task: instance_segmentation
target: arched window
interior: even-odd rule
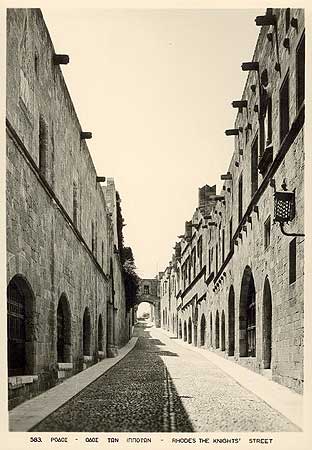
[[[71,362],[71,317],[69,304],[65,294],[62,294],[58,303],[57,314],[57,362]]]
[[[35,327],[34,318],[34,296],[31,288],[26,279],[19,275],[15,275],[9,283],[7,290],[7,335],[8,339],[7,343],[8,353],[8,370],[9,376],[23,375],[32,373],[34,369],[34,356],[35,351],[34,344],[34,331]]]
[[[201,346],[205,346],[206,340],[206,321],[205,316],[206,315],[202,314],[200,328],[200,344]]]
[[[103,328],[103,324],[102,315],[100,314],[98,321],[98,351],[103,351],[103,335],[104,337]]]
[[[88,356],[92,355],[91,354],[91,324],[90,313],[88,307],[86,307],[84,312],[83,319],[83,355]]]
[[[219,317],[219,313],[217,310],[216,314],[215,325],[215,346],[217,350],[220,346],[220,324]]]
[[[250,267],[246,266],[241,284],[240,307],[239,321],[240,329],[240,356],[250,356],[252,357],[256,356],[256,295],[253,276]]]

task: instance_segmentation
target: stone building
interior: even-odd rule
[[[186,223],[185,233],[180,242],[181,248],[176,271],[180,279],[177,297],[178,336],[195,345],[203,346],[299,392],[303,390],[304,280],[304,108],[305,52],[304,11],[300,9],[268,9],[265,15],[256,17],[256,23],[261,29],[252,60],[242,64],[242,70],[249,73],[241,98],[233,101],[232,106],[238,110],[234,126],[224,132],[234,140],[234,150],[227,172],[220,177],[224,182],[219,196],[209,191],[205,213],[198,206],[191,221]],[[161,293],[162,327],[168,328],[163,316],[168,304],[169,276],[161,279]],[[174,328],[169,321],[169,330],[176,333]]]
[[[106,186],[100,184],[106,179],[97,175],[86,142],[93,135],[82,130],[59,65],[68,63],[68,56],[56,54],[40,9],[7,9],[7,105],[6,120],[7,142],[7,285],[9,400],[10,407],[52,386],[61,379],[71,375],[106,357],[115,355],[118,348],[129,340],[131,311],[126,310],[122,273],[116,242],[116,193],[113,180],[109,179]]]
[[[154,322],[156,327],[160,327],[161,322],[160,317],[160,303],[159,282],[158,277],[152,279],[140,279],[139,287],[137,297],[136,311],[139,304],[145,302],[151,304],[151,318],[152,322]]]

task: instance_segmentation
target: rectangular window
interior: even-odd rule
[[[243,183],[242,174],[239,179],[238,192],[238,222],[240,222],[242,218],[243,199]]]
[[[282,143],[289,130],[289,74],[287,74],[283,82],[282,86],[280,90],[280,112],[279,110],[280,118],[280,144]]]
[[[289,244],[289,284],[291,284],[296,281],[296,238],[294,238]]]
[[[265,115],[264,120],[264,147],[266,148],[270,146],[272,142],[272,98],[268,96],[266,103]]]
[[[258,188],[258,137],[257,135],[253,143],[251,151],[251,196],[252,198]]]
[[[297,96],[296,100],[297,106],[297,110],[298,112],[304,101],[305,95],[305,35],[303,34],[296,51],[296,90]]]
[[[267,248],[268,248],[270,244],[270,240],[271,224],[271,220],[270,215],[265,222],[264,225],[264,247]]]
[[[222,232],[222,262],[224,262],[225,256],[225,231],[223,227]]]
[[[149,294],[149,286],[148,285],[144,285],[144,294],[147,295]]]

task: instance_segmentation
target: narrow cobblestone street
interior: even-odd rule
[[[173,339],[142,322],[135,330],[139,338],[136,346],[127,356],[106,373],[36,426],[33,430],[37,431],[132,432],[198,432],[281,431],[300,431],[297,427],[255,395],[244,388],[221,370],[195,352],[176,343]]]

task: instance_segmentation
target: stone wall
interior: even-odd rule
[[[187,222],[186,232],[181,241],[182,255],[178,258],[177,273],[181,273],[181,283],[178,295],[178,315],[184,331],[184,324],[191,320],[193,338],[191,343],[206,347],[299,392],[303,391],[304,273],[304,236],[284,236],[278,223],[274,223],[274,192],[285,189],[295,193],[296,204],[295,217],[284,227],[287,232],[300,234],[304,233],[304,102],[298,103],[298,62],[305,67],[302,54],[298,56],[298,49],[304,35],[304,12],[300,9],[267,10],[265,19],[273,20],[272,25],[262,26],[252,60],[253,68],[249,72],[240,102],[234,128],[227,130],[228,139],[234,139],[234,151],[228,169],[222,177],[224,185],[208,217],[200,213],[201,199],[191,222]],[[289,128],[281,135],[281,123],[287,111],[282,95],[283,83],[288,73],[289,79]],[[202,234],[205,273],[200,274],[197,241]],[[295,260],[295,280],[289,274]],[[191,273],[185,268],[187,257],[191,263]],[[161,300],[164,306],[167,302],[165,295]],[[296,257],[290,251],[295,247]],[[193,272],[192,253],[195,259]]]
[[[25,301],[26,345],[26,364],[23,372],[9,378],[9,401],[11,407],[53,385],[61,379],[87,367],[106,356],[107,337],[114,328],[114,346],[121,346],[129,339],[131,326],[129,316],[126,312],[123,282],[118,253],[114,252],[115,231],[116,227],[107,207],[102,189],[86,143],[81,134],[81,128],[59,66],[54,60],[55,52],[40,10],[36,9],[8,9],[7,16],[7,283],[14,282]],[[61,297],[63,306],[65,354],[61,362],[58,351],[59,341],[57,313]],[[108,324],[108,306],[112,298],[112,278],[115,282],[114,304],[115,310],[114,321]]]

